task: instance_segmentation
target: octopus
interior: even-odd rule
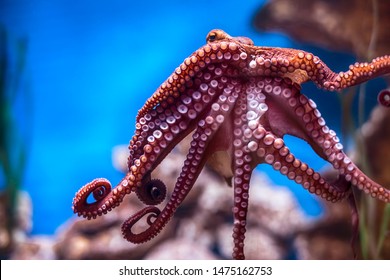
[[[73,198],[73,212],[90,220],[105,214],[121,204],[125,195],[134,192],[146,206],[129,217],[122,225],[123,238],[137,244],[149,241],[160,233],[191,190],[203,167],[208,163],[224,177],[233,188],[233,259],[245,259],[244,246],[249,200],[250,178],[257,165],[265,163],[305,188],[311,193],[331,202],[347,201],[352,208],[352,224],[356,234],[358,226],[357,209],[352,189],[356,188],[388,204],[390,200],[390,191],[372,180],[356,166],[343,151],[343,146],[334,131],[329,128],[313,100],[301,93],[301,84],[310,80],[320,88],[329,91],[338,91],[390,73],[390,56],[382,56],[365,63],[355,63],[345,72],[335,73],[322,61],[311,53],[296,49],[255,46],[251,39],[244,37],[233,37],[221,30],[215,29],[208,33],[205,44],[186,58],[144,104],[136,118],[135,132],[129,144],[128,172],[114,189],[105,178],[98,178],[82,187]],[[157,178],[152,178],[152,172],[174,147],[188,135],[192,135],[188,153],[174,187],[168,199],[165,184]],[[294,156],[283,140],[284,135],[291,135],[305,140],[318,156],[330,163],[337,172],[338,178],[328,179]],[[389,94],[387,89],[378,97],[386,106],[389,101]],[[134,226],[143,220],[147,228],[140,232],[134,232]],[[166,204],[161,210],[156,206],[165,200]]]

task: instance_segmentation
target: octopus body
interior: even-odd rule
[[[256,47],[251,39],[244,37],[232,37],[221,30],[213,30],[207,35],[206,44],[190,55],[155,92],[138,112],[135,133],[129,144],[128,172],[114,190],[106,179],[96,179],[82,187],[77,193],[73,201],[73,212],[89,219],[105,214],[120,204],[125,195],[134,192],[148,206],[131,216],[122,226],[123,237],[134,243],[146,242],[156,236],[164,227],[190,191],[207,160],[230,182],[234,189],[233,208],[234,223],[233,230],[233,259],[244,259],[244,246],[251,174],[258,164],[265,163],[302,186],[310,192],[332,202],[343,200],[349,201],[353,211],[353,227],[357,228],[356,207],[351,189],[355,187],[386,203],[390,202],[390,191],[368,178],[343,151],[343,147],[334,131],[327,126],[315,103],[302,94],[300,84],[310,80],[319,87],[330,91],[339,90],[350,87],[390,72],[390,56],[378,57],[369,63],[354,63],[347,72],[333,73],[316,55],[300,50],[280,48]],[[151,178],[151,173],[175,146],[191,132],[192,139],[186,159],[167,204],[161,210],[155,206],[165,200],[166,188],[162,181]],[[305,140],[319,156],[329,162],[340,175],[335,181],[327,181],[317,172],[294,156],[282,139],[287,133]],[[141,233],[134,233],[131,228],[145,216],[149,227]],[[388,102],[388,93],[380,98]],[[87,198],[91,195],[94,199],[93,203]]]

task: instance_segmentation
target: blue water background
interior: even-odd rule
[[[59,0],[54,1],[36,0],[3,0],[0,5],[0,23],[4,25],[11,40],[25,37],[28,41],[27,64],[24,74],[24,85],[20,88],[30,92],[30,100],[20,100],[29,108],[16,115],[30,114],[26,120],[17,123],[21,130],[30,132],[26,141],[29,147],[27,166],[22,188],[30,193],[33,203],[33,234],[51,234],[65,221],[73,216],[71,205],[74,194],[85,183],[97,177],[106,177],[114,184],[124,176],[113,168],[111,157],[112,147],[121,144],[127,144],[134,131],[135,118],[137,111],[155,90],[189,54],[205,43],[205,36],[212,28],[220,28],[235,36],[246,36],[252,38],[256,45],[299,48],[314,52],[336,71],[344,70],[355,60],[350,54],[332,53],[295,42],[280,33],[258,33],[251,22],[255,12],[265,1],[254,0],[240,1],[124,1],[120,0],[100,1],[85,0],[81,1]],[[329,126],[340,134],[341,113],[336,94],[317,90],[314,85],[304,85],[304,92],[316,102]],[[319,215],[322,209],[316,199],[300,186],[280,175],[268,166],[260,166],[260,170],[265,170],[276,184],[289,186],[295,193],[304,210],[310,215]],[[290,137],[287,141],[294,154],[318,171],[326,164],[299,140]],[[375,96],[368,101],[375,104]],[[16,109],[24,107],[17,104]]]

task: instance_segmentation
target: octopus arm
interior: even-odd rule
[[[129,241],[135,243],[140,243],[148,241],[157,235],[168,222],[187,195],[190,191],[208,158],[215,150],[215,146],[210,145],[215,134],[219,129],[232,109],[239,92],[235,91],[236,85],[230,82],[218,96],[211,106],[209,113],[199,120],[195,131],[193,137],[188,154],[181,172],[178,178],[170,198],[167,204],[162,211],[155,207],[150,206],[142,210],[129,218],[122,226],[122,231],[125,238]],[[141,233],[132,233],[132,227],[146,215],[151,215],[147,218],[149,227]],[[154,218],[153,222],[150,218]]]
[[[327,126],[318,109],[315,103],[300,92],[298,87],[293,85],[290,81],[286,80],[275,79],[269,83],[270,87],[265,91],[269,91],[268,100],[270,107],[266,114],[268,123],[272,131],[281,137],[286,134],[296,136],[307,141],[318,155],[327,161],[349,182],[354,186],[386,202],[390,200],[390,191],[384,188],[372,180],[359,169],[343,151],[343,146],[340,142],[335,132]]]

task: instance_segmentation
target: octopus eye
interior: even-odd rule
[[[227,33],[222,30],[218,29],[214,29],[210,31],[206,37],[206,41],[207,43],[211,43],[216,41],[227,40],[231,39],[231,36],[227,34]]]
[[[214,32],[210,32],[207,37],[206,40],[208,42],[214,42],[217,38],[217,34]]]

